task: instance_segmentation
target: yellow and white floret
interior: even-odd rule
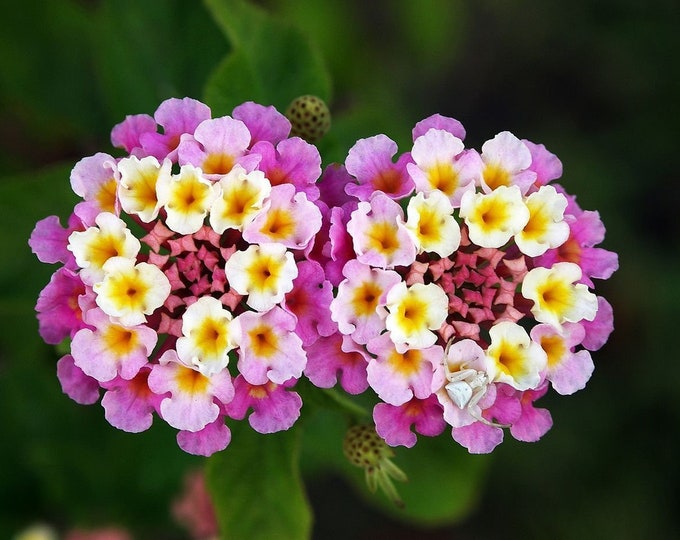
[[[209,377],[221,371],[227,367],[229,359],[228,353],[237,346],[237,342],[235,329],[232,325],[232,313],[225,308],[218,299],[205,295],[189,306],[182,317],[182,336],[177,340],[176,349],[181,362]]]
[[[487,350],[487,371],[490,381],[505,383],[518,390],[526,390],[534,388],[541,382],[541,371],[545,368],[547,360],[546,354],[539,344],[532,341],[526,330],[516,323],[508,321],[502,321],[493,326],[489,331],[491,343]]]
[[[263,207],[263,202],[269,195],[271,191],[271,184],[262,171],[257,170],[247,173],[245,169],[239,165],[235,165],[232,170],[218,182],[221,189],[221,195],[216,198],[211,207],[209,220],[212,227],[217,233],[221,234],[227,229],[235,229],[242,231],[244,226],[251,222]]]
[[[225,273],[230,286],[241,295],[248,295],[246,302],[251,308],[261,312],[267,311],[282,300],[287,292],[291,291],[293,287],[293,281],[297,276],[298,270],[292,253],[288,251],[284,245],[276,243],[252,244],[244,251],[237,251],[230,256],[225,265]]]
[[[407,219],[405,226],[419,253],[426,252],[434,252],[443,258],[448,256],[458,249],[461,237],[459,225],[453,216],[453,208],[447,196],[440,191],[434,190],[426,197],[421,191],[414,197],[410,199],[407,209]]]
[[[525,200],[530,216],[528,221],[524,228],[515,235],[515,241],[521,252],[531,257],[535,257],[543,254],[549,249],[558,247],[568,239],[570,231],[569,225],[564,220],[564,212],[567,206],[567,198],[562,194],[557,192],[553,186],[544,185],[537,191],[528,196]]]
[[[392,287],[388,292],[386,299],[386,306],[389,313],[386,318],[385,324],[392,341],[396,345],[399,352],[403,352],[404,348],[420,349],[432,346],[436,341],[437,337],[433,330],[438,330],[444,322],[448,314],[448,298],[442,288],[435,284],[429,284],[415,283],[409,287],[403,281]]]
[[[167,215],[165,224],[172,230],[181,234],[193,234],[201,228],[213,202],[218,194],[218,187],[204,176],[201,169],[188,164],[181,167],[179,174],[160,178],[157,185],[157,193],[159,202],[165,209]]]
[[[559,328],[563,322],[578,322],[584,319],[590,321],[594,319],[598,309],[598,303],[596,295],[589,291],[586,285],[581,283],[575,283],[581,279],[582,273],[580,266],[574,263],[566,262],[560,262],[555,264],[550,268],[537,267],[529,271],[523,280],[521,292],[524,297],[535,302],[531,310],[537,322],[547,323]]]
[[[123,257],[112,257],[103,265],[104,275],[103,280],[93,285],[97,305],[108,315],[114,318],[123,326],[133,326],[146,323],[146,316],[151,314],[164,303],[171,291],[171,286],[169,280],[157,266],[143,262],[136,264],[134,260]]]
[[[159,202],[156,189],[158,183],[168,182],[171,175],[171,161],[167,159],[161,165],[155,157],[149,156],[139,159],[135,155],[121,159],[117,164],[120,180],[118,187],[118,196],[122,209],[130,215],[137,215],[141,221],[148,223],[157,218],[161,206]]]
[[[509,241],[513,236],[523,229],[529,220],[530,214],[528,209],[523,200],[520,190],[517,186],[501,186],[486,194],[472,191],[466,191],[461,200],[460,216],[464,219],[468,228],[470,240],[478,246],[488,248],[499,248]]]
[[[104,276],[103,265],[112,257],[123,257],[131,259],[135,259],[141,248],[140,241],[132,235],[124,221],[113,214],[108,212],[102,212],[95,217],[96,226],[89,227],[84,231],[75,231],[70,234],[68,241],[67,249],[73,253],[77,265],[82,269],[81,276],[84,282],[90,284],[100,280]]]

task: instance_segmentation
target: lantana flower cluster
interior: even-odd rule
[[[245,420],[260,434],[289,429],[300,416],[303,401],[295,386],[303,376],[320,389],[338,386],[350,394],[374,393],[373,418],[378,435],[390,446],[414,446],[417,435],[436,436],[450,426],[453,439],[474,453],[490,452],[502,439],[505,428],[518,440],[536,441],[552,426],[549,412],[533,405],[550,387],[562,395],[583,389],[594,368],[590,353],[604,345],[613,327],[611,305],[592,291],[594,279],[607,279],[618,266],[616,254],[596,247],[605,237],[598,212],[583,211],[555,180],[561,176],[561,162],[544,147],[502,132],[476,150],[464,147],[464,129],[458,121],[435,114],[414,126],[412,149],[398,155],[397,145],[384,134],[360,140],[350,149],[344,164],[331,164],[322,172],[319,149],[291,133],[291,122],[274,108],[250,102],[237,106],[230,115],[214,119],[207,105],[188,98],[165,100],[153,115],[130,115],[111,132],[112,144],[126,153],[122,158],[101,152],[78,161],[71,174],[71,188],[81,199],[64,227],[54,215],[37,223],[29,242],[40,261],[60,265],[36,302],[40,334],[49,345],[68,341],[71,350],[58,361],[57,374],[65,393],[81,405],[101,401],[108,422],[128,432],[145,431],[157,416],[177,430],[177,444],[187,452],[207,456],[229,446],[231,422]]]

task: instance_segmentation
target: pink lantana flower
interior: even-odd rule
[[[78,275],[74,272],[65,267],[60,267],[52,276],[47,286],[41,291],[35,307],[39,324],[39,334],[46,343],[55,345],[60,343],[65,337],[71,337],[86,324],[82,320],[82,313],[79,304],[79,297],[86,294],[87,288]]]
[[[85,374],[80,368],[76,366],[73,358],[69,353],[60,359],[57,363],[57,376],[60,382],[63,392],[78,404],[87,405],[95,403],[99,400],[100,392],[99,382],[95,379]]]
[[[507,130],[498,134],[492,139],[485,142],[482,146],[481,158],[484,164],[482,172],[481,186],[486,194],[502,186],[517,186],[522,194],[525,194],[536,179],[536,173],[530,169],[532,161],[531,150],[520,140]]]
[[[545,394],[549,388],[546,382],[536,389],[525,391],[520,399],[521,411],[520,417],[513,422],[510,428],[510,432],[515,439],[526,442],[534,442],[539,440],[552,426],[552,417],[548,410],[534,407],[534,402]]]
[[[92,204],[97,212],[107,212],[118,215],[120,210],[117,194],[118,183],[116,179],[116,160],[108,154],[101,152],[82,159],[74,166],[70,178],[72,190],[86,201]]]
[[[159,133],[154,130],[140,133],[139,140],[144,155],[156,157],[159,161],[168,158],[175,162],[177,161],[177,148],[183,134],[192,134],[202,121],[210,119],[211,112],[208,106],[192,98],[171,98],[161,103],[154,114],[154,119],[158,126],[163,128],[163,133]]]
[[[220,406],[230,403],[234,396],[234,388],[231,377],[227,371],[223,371],[209,377],[204,375],[197,371],[182,364],[174,350],[168,350],[161,357],[158,364],[154,365],[148,379],[148,384],[151,391],[157,394],[170,393],[160,402],[160,413],[164,420],[170,425],[180,430],[195,432],[200,430],[217,419],[220,412]]]
[[[41,262],[50,264],[57,263],[61,263],[68,267],[77,268],[73,254],[68,249],[68,240],[72,232],[84,229],[82,221],[76,214],[72,214],[69,219],[67,228],[61,226],[58,216],[49,216],[37,222],[30,236],[28,243],[32,251]]]
[[[180,448],[188,453],[207,457],[226,448],[231,441],[231,431],[225,423],[223,416],[219,416],[216,420],[208,424],[200,430],[195,432],[187,430],[179,431],[176,437],[177,443]]]
[[[272,186],[289,183],[295,186],[296,191],[306,194],[308,200],[313,201],[319,199],[319,187],[315,184],[321,175],[321,157],[316,147],[299,138],[296,137],[280,141],[276,146],[268,141],[261,141],[252,146],[252,152],[259,155],[261,159],[258,168],[264,172]]]
[[[243,238],[250,243],[278,243],[292,249],[303,249],[307,247],[316,233],[320,230],[322,218],[321,213],[317,206],[308,200],[306,194],[302,192],[296,192],[295,186],[288,184],[282,184],[272,187],[268,200],[264,203],[262,211],[257,214],[252,221],[245,226],[243,232]]]
[[[266,106],[249,101],[235,107],[232,113],[232,117],[243,122],[249,130],[251,137],[251,146],[260,141],[267,141],[274,145],[288,137],[291,129],[291,125],[289,120],[273,106]]]
[[[382,403],[378,403],[373,410],[373,419],[375,423],[377,433],[391,446],[404,446],[410,448],[416,444],[417,437],[412,428],[419,434],[434,437],[442,433],[445,428],[446,424],[442,416],[442,409],[434,395],[424,399],[413,398],[409,401],[398,406]]]
[[[573,323],[564,323],[561,331],[551,325],[540,324],[531,329],[531,339],[540,345],[546,353],[547,359],[545,378],[550,381],[556,392],[563,395],[568,395],[584,388],[594,370],[594,365],[590,353],[586,350],[575,351],[576,347],[582,343],[586,333],[585,329],[581,324]]]
[[[565,214],[565,220],[569,227],[569,235],[566,241],[555,249],[549,250],[535,260],[536,266],[550,267],[559,262],[569,262],[579,265],[582,271],[580,281],[589,286],[593,286],[593,279],[608,279],[618,268],[618,254],[595,246],[603,241],[605,233],[605,228],[597,211],[582,211],[572,196],[567,196],[568,204]]]
[[[412,135],[413,141],[426,134],[429,130],[434,129],[446,131],[462,141],[465,139],[466,131],[462,123],[456,119],[438,114],[434,114],[426,118],[417,122],[412,131]]]
[[[420,349],[408,349],[400,351],[392,340],[389,334],[385,333],[372,340],[368,345],[369,351],[377,357],[369,361],[367,368],[367,375],[369,384],[381,400],[389,404],[397,406],[405,403],[415,397],[419,399],[427,399],[432,393],[432,379],[434,370],[444,356],[444,351],[440,346],[436,345]]]
[[[154,330],[144,325],[124,326],[114,323],[99,307],[86,312],[84,319],[87,324],[94,329],[83,328],[74,335],[71,346],[71,350],[75,363],[85,373],[101,382],[107,382],[119,376],[127,380],[132,379],[147,362],[157,342],[157,335]]]
[[[235,164],[239,164],[249,171],[260,161],[253,155],[245,156],[251,142],[250,132],[244,123],[228,116],[225,117],[205,120],[198,125],[192,135],[183,137],[177,149],[179,164],[184,165],[189,164],[201,169],[204,174],[212,180],[216,180],[231,171]]]
[[[400,276],[392,270],[372,269],[356,260],[347,262],[342,273],[347,277],[339,284],[336,296],[330,304],[331,316],[338,326],[339,331],[343,334],[350,335],[355,342],[364,344],[381,333],[385,328],[384,318],[388,315],[385,308],[387,291],[400,282]]]
[[[481,176],[482,162],[478,154],[473,151],[465,151],[462,141],[448,131],[437,129],[431,129],[424,134],[415,139],[411,155],[414,162],[407,165],[408,172],[415,184],[417,192],[427,194],[437,190],[447,197],[453,207],[459,207],[461,198],[463,193],[478,184]]]
[[[399,199],[405,197],[413,191],[414,187],[413,181],[408,174],[406,168],[411,159],[410,154],[402,154],[395,163],[391,160],[398,150],[396,143],[384,135],[378,135],[365,139],[361,139],[351,148],[345,161],[345,166],[348,173],[356,179],[356,183],[348,183],[345,188],[346,193],[355,197],[362,201],[368,201],[374,193],[379,192],[393,199]]]
[[[297,321],[295,317],[277,306],[265,313],[247,312],[240,315],[234,322],[237,327],[238,338],[240,342],[238,368],[243,377],[251,384],[260,385],[265,384],[269,381],[281,384],[292,378],[299,379],[306,364],[306,354],[302,347],[302,341],[295,331]]]
[[[343,335],[339,333],[317,339],[311,346],[307,347],[307,363],[303,374],[316,386],[322,388],[331,388],[339,382],[341,387],[350,394],[361,394],[368,388],[369,384],[367,378],[367,367],[370,357],[364,349],[352,340],[350,336]]]
[[[338,330],[331,318],[330,304],[333,299],[333,294],[330,282],[326,280],[322,266],[314,261],[300,261],[298,265],[298,275],[293,281],[293,289],[285,295],[281,305],[288,312],[295,316],[297,320],[295,332],[301,339],[304,347],[308,347],[321,337],[329,336]]]
[[[141,369],[134,377],[128,380],[118,377],[105,383],[106,391],[102,399],[102,405],[105,411],[105,418],[112,426],[127,432],[136,433],[144,431],[150,428],[153,422],[153,413],[160,411],[160,404],[166,395],[154,393],[149,387],[148,382],[151,366],[147,365]]]
[[[360,262],[365,264],[382,268],[393,268],[397,266],[406,266],[414,262],[416,253],[415,245],[403,223],[405,218],[400,205],[378,191],[369,202],[365,201],[360,202],[357,209],[353,212],[346,228],[353,240],[354,249]]]
[[[235,397],[226,407],[227,414],[232,418],[238,420],[244,419],[250,408],[253,412],[248,416],[249,423],[254,430],[260,433],[272,433],[289,429],[299,418],[302,405],[302,401],[298,393],[287,389],[290,383],[282,384],[276,384],[272,382],[268,382],[262,385],[254,385],[247,382],[243,376],[239,375],[234,381]]]

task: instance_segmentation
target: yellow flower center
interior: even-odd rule
[[[395,225],[394,225],[387,221],[372,223],[367,233],[369,246],[376,251],[388,255],[396,251],[399,246],[399,243],[396,237]]]
[[[405,376],[409,376],[412,375],[418,371],[422,362],[422,351],[415,349],[410,349],[401,354],[395,350],[388,357],[388,361],[391,367],[396,371]]]
[[[177,371],[175,378],[177,385],[182,392],[193,394],[201,394],[205,392],[210,382],[208,378],[199,372],[184,366],[180,366]]]
[[[104,211],[114,213],[115,209],[116,194],[117,188],[117,181],[113,178],[111,178],[104,183],[103,183],[96,195],[96,199],[100,207]]]
[[[430,185],[433,189],[437,189],[449,196],[452,195],[458,186],[458,173],[455,171],[450,163],[439,163],[428,169],[427,174]]]
[[[251,329],[248,333],[252,351],[256,356],[266,358],[272,356],[278,352],[278,345],[279,339],[273,331],[271,327],[263,324]]]
[[[355,289],[351,302],[355,313],[361,316],[366,316],[374,314],[377,308],[379,299],[382,292],[381,288],[375,283],[367,281]]]
[[[135,349],[138,345],[139,339],[137,334],[123,327],[116,325],[110,325],[103,334],[102,338],[108,350],[118,356],[125,356]]]
[[[202,169],[205,174],[226,174],[230,172],[234,165],[235,161],[234,157],[230,155],[217,153],[215,154],[209,154],[203,162]]]
[[[271,209],[267,214],[267,219],[259,231],[269,236],[275,241],[279,241],[288,238],[294,233],[296,224],[292,214],[287,210],[279,208]]]
[[[485,167],[483,173],[483,177],[486,184],[493,190],[500,186],[509,186],[511,180],[509,172],[501,167],[500,166],[491,164]]]
[[[566,351],[566,347],[563,339],[560,336],[554,335],[552,336],[543,336],[541,339],[540,344],[547,355],[547,363],[548,367],[553,367],[559,363]]]

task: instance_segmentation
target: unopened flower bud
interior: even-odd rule
[[[313,143],[320,139],[327,133],[330,128],[331,120],[330,112],[324,101],[317,97],[312,95],[305,95],[294,99],[288,107],[285,114],[288,119],[292,124],[291,135],[300,137],[308,142]]]

